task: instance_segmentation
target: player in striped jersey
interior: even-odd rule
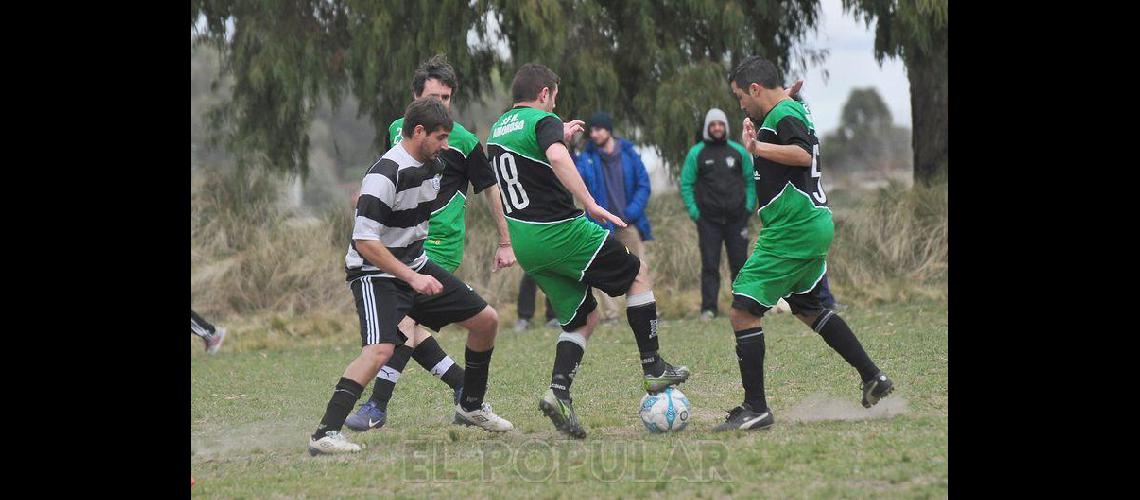
[[[483,400],[498,321],[497,312],[466,284],[430,260],[424,251],[431,206],[439,191],[439,177],[444,167],[438,155],[445,148],[452,129],[452,121],[445,106],[435,97],[415,101],[406,108],[402,141],[383,155],[364,176],[356,210],[352,239],[345,260],[346,279],[353,293],[361,327],[362,351],[349,365],[334,390],[322,420],[308,442],[311,455],[358,452],[362,447],[348,441],[340,432],[346,418],[367,384],[392,356],[395,346],[404,344],[408,339],[396,326],[404,315],[434,330],[455,322],[468,329],[464,383],[464,399],[456,407],[456,415],[468,424],[501,433],[514,428],[511,423],[497,416]]]
[[[465,244],[465,213],[469,183],[475,193],[483,192],[497,227],[499,244],[492,267],[492,272],[515,264],[515,258],[499,198],[499,187],[478,138],[457,122],[453,123],[447,146],[440,154],[444,169],[440,178],[438,195],[429,207],[431,214],[427,238],[423,245],[429,259],[451,273],[455,272],[462,260]],[[388,416],[388,405],[398,380],[409,361],[413,359],[427,371],[452,388],[455,404],[460,401],[464,369],[450,357],[426,328],[405,319],[400,328],[409,338],[407,344],[396,348],[391,359],[382,367],[375,380],[373,393],[359,409],[346,420],[346,426],[353,431],[366,431],[383,427]],[[411,86],[414,99],[433,97],[440,99],[449,112],[454,90],[458,87],[456,74],[443,55],[437,54],[423,63],[414,73]],[[387,150],[402,140],[403,117],[391,122],[385,137]],[[463,423],[463,419],[456,417],[453,423]]]

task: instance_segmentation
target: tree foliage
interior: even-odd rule
[[[915,181],[929,182],[945,178],[948,174],[948,0],[843,0],[844,9],[853,12],[868,24],[876,22],[875,56],[880,62],[887,57],[900,57],[905,64],[911,87],[914,163]]]
[[[477,99],[488,87],[496,69],[508,84],[516,68],[527,61],[549,65],[561,78],[557,113],[566,118],[586,118],[600,108],[613,114],[619,133],[641,144],[657,146],[675,176],[707,109],[716,106],[739,116],[738,104],[731,99],[725,78],[730,68],[748,55],[759,54],[771,59],[784,71],[822,60],[825,54],[796,47],[819,22],[818,0],[439,0],[434,2],[343,0],[195,0],[191,2],[191,31],[206,19],[198,43],[213,43],[223,52],[223,70],[235,78],[231,100],[211,113],[218,130],[228,130],[225,142],[242,162],[257,161],[275,168],[307,172],[307,127],[317,102],[324,97],[335,103],[348,91],[359,99],[359,114],[370,117],[380,135],[411,99],[410,80],[415,66],[435,52],[445,52],[459,75],[458,99]],[[510,55],[502,58],[494,48],[501,39]]]
[[[843,171],[859,171],[868,170],[887,171],[910,166],[907,155],[911,154],[908,144],[910,133],[909,129],[894,126],[890,110],[874,88],[853,88],[843,108],[839,127],[832,133],[825,136],[821,142],[823,162],[828,170]]]

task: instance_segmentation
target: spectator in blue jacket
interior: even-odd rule
[[[650,197],[651,189],[648,173],[639,155],[630,141],[613,135],[612,119],[609,114],[599,111],[593,115],[587,123],[590,138],[582,152],[575,157],[575,163],[589,192],[598,204],[627,223],[627,227],[619,228],[608,222],[600,224],[612,231],[614,235],[629,251],[644,261],[645,255],[641,241],[652,240],[650,224],[645,212]],[[603,320],[616,320],[619,312],[613,300],[602,292],[600,299]]]

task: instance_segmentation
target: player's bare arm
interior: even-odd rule
[[[506,221],[501,203],[500,187],[496,184],[489,187],[483,191],[487,203],[493,219],[496,223],[499,243],[496,251],[492,268],[492,273],[500,269],[510,267],[516,263],[516,259],[511,242]]]
[[[756,141],[757,130],[750,118],[745,118],[743,123],[742,142],[748,152],[756,156],[788,166],[810,167],[812,163],[812,155],[799,146],[791,144],[787,145],[780,145]]]
[[[357,251],[370,262],[375,264],[377,268],[406,282],[419,293],[430,295],[442,292],[442,285],[434,277],[417,273],[409,267],[401,262],[378,240],[364,240],[356,239],[355,242]]]

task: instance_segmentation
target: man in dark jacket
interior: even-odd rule
[[[590,139],[582,152],[575,157],[575,164],[590,194],[602,208],[619,217],[629,225],[620,229],[608,222],[595,222],[612,231],[615,237],[633,254],[645,261],[642,241],[652,240],[650,224],[645,212],[650,197],[651,189],[648,173],[639,155],[630,141],[613,135],[612,118],[607,113],[600,111],[592,116],[588,123]],[[619,312],[611,297],[599,293],[603,320],[616,320]]]
[[[702,140],[690,149],[682,169],[680,190],[691,219],[697,224],[701,257],[701,317],[702,321],[711,320],[718,312],[717,301],[720,285],[720,250],[722,242],[728,256],[732,279],[736,278],[746,259],[748,239],[747,228],[748,217],[756,208],[756,200],[752,158],[739,143],[728,139],[729,127],[725,112],[713,107],[706,114]]]

